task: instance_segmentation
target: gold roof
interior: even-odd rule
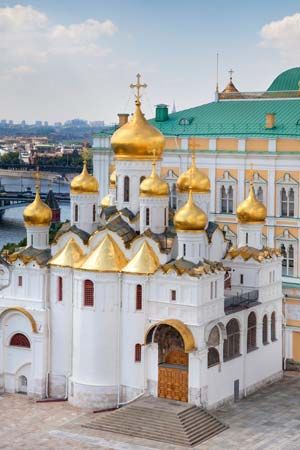
[[[197,349],[196,348],[196,347],[194,338],[192,333],[188,326],[183,323],[182,321],[175,319],[167,319],[151,325],[148,329],[145,335],[145,337],[144,344],[147,345],[148,341],[147,342],[147,338],[152,329],[154,332],[154,328],[158,328],[159,326],[166,325],[173,327],[181,336],[183,340],[184,344],[184,348],[185,352],[191,352]]]
[[[182,173],[179,177],[176,184],[177,188],[180,192],[188,192],[191,187],[193,193],[205,193],[210,192],[210,181],[207,175],[200,170],[196,167],[195,154],[192,154],[192,165],[187,171]]]
[[[143,114],[140,107],[141,103],[137,99],[135,112],[130,121],[125,124],[117,130],[116,130],[111,139],[111,144],[115,154],[115,158],[119,160],[153,160],[153,151],[155,148],[157,158],[160,159],[162,155],[165,143],[165,139],[160,131],[148,123]]]
[[[128,262],[123,253],[116,243],[110,235],[106,235],[100,243],[85,259],[80,266],[80,269],[102,272],[117,272],[121,271]]]
[[[110,197],[108,193],[106,196],[102,198],[100,205],[103,209],[104,206],[104,208],[110,206]]]
[[[230,78],[230,80],[226,87],[225,88],[222,92],[223,94],[239,92],[237,88],[235,86],[232,81],[232,78]]]
[[[74,238],[71,238],[59,252],[50,260],[49,264],[55,266],[75,268],[79,267],[84,255],[82,248],[79,245]]]
[[[36,186],[36,193],[34,201],[25,208],[23,212],[23,216],[25,224],[25,226],[49,226],[51,222],[52,218],[52,211],[47,204],[43,202],[40,196],[39,186]]]
[[[246,261],[252,258],[259,262],[262,262],[263,260],[270,259],[274,256],[280,256],[280,250],[278,249],[266,247],[260,250],[253,247],[245,246],[237,248],[236,247],[232,247],[228,252],[226,256],[227,259],[234,259],[240,256],[241,257]]]
[[[140,186],[140,194],[142,197],[161,196],[168,196],[169,192],[169,188],[167,182],[163,181],[158,175],[156,171],[156,165],[155,161],[153,161],[152,166],[152,172],[150,176],[145,178],[141,183]]]
[[[245,200],[241,202],[237,209],[237,217],[240,223],[264,223],[267,213],[266,208],[263,203],[257,200],[254,189],[252,181],[250,183],[249,195]]]
[[[188,201],[175,213],[173,221],[175,227],[177,231],[199,231],[204,230],[207,224],[208,218],[203,210],[194,204],[192,195],[192,191],[190,188],[189,194]]]
[[[123,272],[127,273],[140,274],[151,274],[155,273],[158,268],[160,264],[159,260],[157,256],[147,241],[144,241],[139,250],[136,254],[123,269]]]
[[[74,194],[83,194],[98,193],[99,191],[99,185],[97,180],[94,176],[89,174],[87,168],[87,163],[85,160],[83,163],[83,168],[81,174],[73,178],[71,182],[71,193]]]
[[[116,169],[114,169],[110,176],[110,185],[111,187],[115,187],[116,185]]]

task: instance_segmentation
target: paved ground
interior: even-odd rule
[[[145,440],[82,428],[81,425],[95,415],[85,413],[70,406],[67,402],[51,403],[36,403],[21,395],[5,395],[0,397],[0,449],[10,450],[83,449],[130,450],[182,450],[182,448]],[[258,392],[234,405],[218,411],[217,416],[229,425],[229,429],[197,448],[207,450],[300,450],[300,376],[285,376],[283,380]]]

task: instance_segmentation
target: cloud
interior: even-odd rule
[[[296,13],[293,15],[284,17],[283,19],[277,21],[273,21],[263,26],[260,32],[261,38],[262,36],[261,46],[271,48],[277,49],[283,58],[291,62],[295,61],[295,62],[299,61],[300,51],[299,40],[300,42],[300,13]]]
[[[48,20],[45,14],[34,9],[30,6],[15,5],[14,7],[10,7],[0,8],[0,33],[11,31],[29,30],[37,28],[44,28],[47,24]]]

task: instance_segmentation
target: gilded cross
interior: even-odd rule
[[[34,176],[36,180],[36,188],[40,188],[40,176],[39,165],[38,167],[37,165],[35,174]]]
[[[84,162],[87,162],[89,158],[89,150],[87,146],[87,143],[85,142],[81,152],[82,158]]]
[[[142,84],[140,83],[141,77],[142,76],[138,73],[136,76],[137,80],[136,84],[130,84],[130,88],[135,89],[136,89],[136,95],[135,93],[136,101],[136,102],[140,103],[141,96],[140,91],[141,88],[146,88],[147,86],[147,84]]]

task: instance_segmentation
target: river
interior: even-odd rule
[[[17,208],[7,210],[0,221],[0,250],[5,243],[10,242],[18,242],[26,236],[26,231],[24,227],[22,214],[24,209],[24,205]],[[6,191],[25,191],[29,186],[34,191],[35,179],[8,177],[0,177],[0,183],[4,186]],[[41,192],[47,192],[50,188],[55,192],[69,192],[69,185],[65,184],[52,183],[47,180],[41,180]],[[70,211],[69,205],[61,205],[61,220],[63,221],[69,219]]]

